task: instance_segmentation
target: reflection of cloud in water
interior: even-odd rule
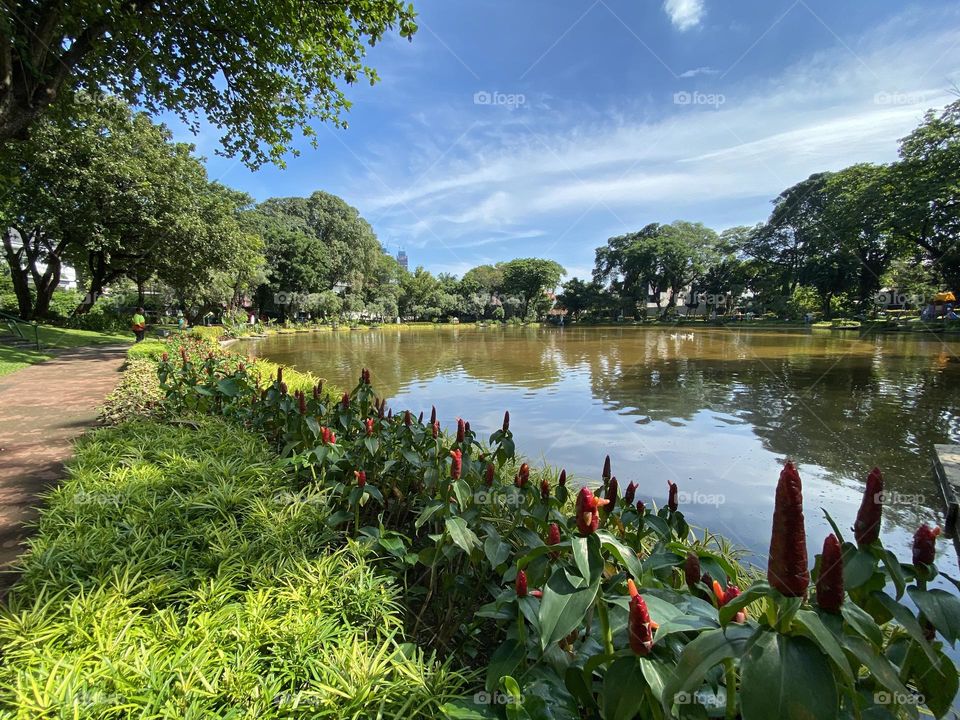
[[[885,516],[884,531],[905,549],[911,532],[920,521],[932,521],[937,504],[930,477],[929,456],[933,442],[960,441],[960,363],[939,363],[940,340],[894,335],[861,338],[828,333],[696,330],[693,339],[670,338],[671,330],[644,329],[436,328],[422,330],[385,328],[381,331],[277,336],[259,343],[257,350],[278,361],[314,371],[335,383],[352,386],[362,367],[370,367],[377,390],[392,399],[390,405],[426,411],[435,403],[445,426],[464,416],[484,438],[500,426],[504,409],[510,410],[520,450],[536,459],[542,456],[584,478],[597,478],[604,454],[611,453],[618,478],[641,482],[640,498],[665,501],[665,479],[674,479],[691,491],[726,495],[727,503],[715,508],[687,508],[690,519],[719,530],[722,522],[751,547],[763,551],[769,535],[769,514],[779,463],[788,456],[802,463],[809,522],[821,528],[819,506],[828,507],[842,528],[849,527],[855,514],[864,476],[874,463],[884,468],[888,489],[904,496],[924,495],[920,506],[894,502]],[[960,354],[960,341],[952,341],[954,353]]]

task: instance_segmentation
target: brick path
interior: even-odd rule
[[[2,571],[20,554],[22,541],[30,530],[22,525],[37,516],[37,495],[57,483],[62,476],[63,462],[71,455],[72,441],[86,429],[96,424],[97,408],[119,381],[119,371],[125,357],[126,347],[87,347],[63,351],[50,360],[20,370],[0,379],[0,594],[10,581],[11,575]]]

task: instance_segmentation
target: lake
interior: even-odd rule
[[[510,411],[519,453],[568,471],[585,483],[598,481],[605,454],[609,454],[622,488],[631,480],[639,483],[638,499],[665,504],[668,479],[680,483],[681,507],[690,523],[725,535],[762,559],[768,548],[775,484],[784,459],[794,459],[802,475],[811,561],[829,530],[820,508],[827,509],[848,537],[861,498],[863,481],[874,464],[882,468],[886,482],[884,542],[907,562],[911,536],[920,522],[944,522],[931,474],[932,444],[960,441],[960,338],[942,339],[934,335],[860,334],[856,331],[623,328],[488,328],[445,326],[277,335],[244,344],[252,353],[316,374],[344,388],[353,388],[363,367],[371,368],[373,385],[395,410],[429,411],[433,403],[445,428],[450,429],[461,416],[484,438],[500,426],[504,409]],[[941,568],[956,571],[956,558],[951,543],[940,541]]]

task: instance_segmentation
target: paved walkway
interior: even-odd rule
[[[1,571],[20,554],[22,541],[30,530],[22,525],[37,517],[37,494],[57,483],[62,476],[63,462],[70,456],[72,440],[96,422],[97,408],[119,381],[119,371],[125,357],[126,347],[87,347],[63,351],[48,361],[22,369],[0,379],[0,595],[11,577]]]

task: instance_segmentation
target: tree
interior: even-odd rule
[[[555,261],[537,258],[520,258],[502,264],[503,276],[503,288],[509,292],[518,294],[521,302],[520,315],[522,319],[526,319],[531,301],[556,287],[562,276],[566,274],[566,270]]]
[[[35,123],[30,141],[5,145],[0,156],[4,166],[15,169],[18,175],[0,204],[0,222],[4,228],[13,228],[24,244],[15,249],[11,230],[4,233],[4,250],[23,318],[45,315],[64,261],[82,270],[88,282],[87,294],[76,313],[88,311],[109,283],[126,276],[141,285],[152,276],[174,285],[206,277],[209,270],[221,265],[247,241],[236,222],[238,209],[249,202],[249,197],[208,182],[204,166],[191,155],[191,145],[171,142],[169,131],[115,98],[101,98],[84,104],[82,113],[69,120],[46,117]]]
[[[363,76],[374,84],[377,72],[363,64],[367,45],[373,45],[395,26],[402,37],[411,38],[417,29],[413,7],[402,0],[349,0],[300,4],[272,1],[249,3],[214,0],[198,4],[189,0],[92,0],[82,3],[51,3],[38,0],[13,0],[0,13],[0,146],[13,138],[24,139],[30,126],[54,104],[70,115],[77,91],[113,93],[152,112],[170,110],[194,127],[199,112],[224,131],[221,141],[228,154],[240,153],[247,165],[256,166],[268,160],[280,161],[297,129],[311,137],[310,120],[317,118],[345,127],[341,113],[350,106],[339,85],[353,83]]]
[[[960,293],[960,99],[945,107],[938,116],[932,111],[928,112],[920,126],[901,141],[899,150],[900,160],[892,168],[891,186],[895,188],[891,224],[898,237],[920,248],[939,271],[948,288]]]
[[[584,313],[602,311],[608,303],[609,297],[605,294],[602,286],[595,281],[585,281],[575,277],[562,286],[562,291],[556,298],[557,305],[567,311],[573,321],[579,320]]]

